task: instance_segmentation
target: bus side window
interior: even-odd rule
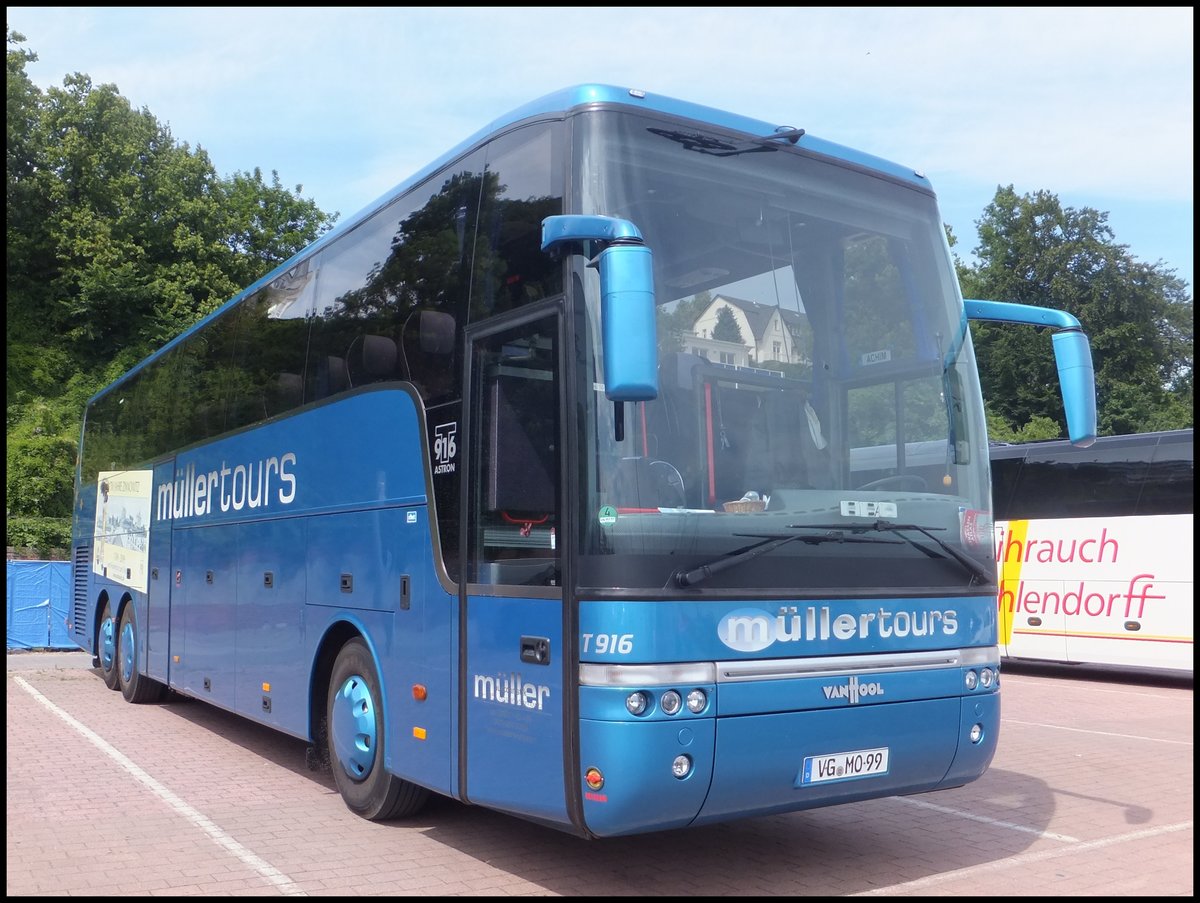
[[[562,184],[556,162],[563,129],[561,123],[540,123],[512,131],[487,145],[486,171],[478,206],[479,223],[471,295],[470,319],[477,320],[559,294],[563,291],[562,266],[555,257],[542,252],[538,246],[544,217],[563,213]]]
[[[322,360],[317,369],[317,382],[315,398],[320,399],[341,393],[349,387],[349,378],[345,360],[338,356],[330,356],[326,355]]]
[[[356,338],[347,353],[347,363],[350,386],[356,387],[383,380],[394,379],[397,359],[397,347],[395,342],[387,336],[366,334]]]
[[[994,454],[991,461],[992,502],[995,520],[1019,519],[1012,516],[1013,506],[1012,501],[1014,497],[1021,468],[1024,458],[1024,454],[1016,455]]]
[[[494,512],[518,513],[517,520],[526,515],[535,520],[543,514],[555,510],[555,490],[556,454],[554,436],[541,430],[542,420],[536,415],[554,405],[555,400],[541,392],[542,380],[509,377],[496,379],[486,400],[493,428],[490,432],[489,454],[495,465],[487,486],[487,506]]]
[[[272,415],[286,413],[294,408],[299,407],[303,400],[303,377],[296,373],[281,372],[277,376],[268,408],[268,413]]]
[[[482,338],[473,346],[474,395],[471,406],[479,421],[471,427],[474,464],[468,486],[472,515],[471,554],[477,582],[485,584],[531,585],[558,585],[559,472],[560,436],[556,318],[544,318]]]
[[[426,405],[437,404],[457,394],[455,377],[458,371],[454,358],[457,325],[454,316],[446,312],[430,309],[419,309],[409,314],[401,328],[401,335],[398,343],[400,355],[400,375],[414,384]]]
[[[1137,515],[1155,515],[1192,513],[1194,496],[1193,461],[1193,448],[1189,434],[1188,441],[1171,442],[1161,441],[1155,446],[1138,501]]]

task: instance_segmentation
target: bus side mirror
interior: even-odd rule
[[[1081,447],[1088,447],[1094,442],[1097,434],[1097,418],[1094,382],[1094,371],[1088,338],[1082,331],[1069,330],[1053,333],[1052,339],[1063,399],[1069,434],[1072,444]]]
[[[543,220],[542,249],[547,252],[578,243],[597,243],[601,249],[588,265],[597,268],[600,280],[603,360],[606,398],[615,402],[655,400],[658,393],[657,348],[652,254],[636,226],[626,220],[603,216],[549,216]]]
[[[1073,445],[1084,448],[1093,444],[1097,434],[1097,421],[1094,376],[1089,340],[1075,317],[1063,311],[1017,303],[964,299],[966,317],[973,319],[1047,326],[1056,330],[1052,339],[1070,440]]]

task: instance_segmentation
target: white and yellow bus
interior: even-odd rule
[[[1193,429],[1098,438],[1092,446],[1082,449],[1064,440],[993,446],[990,453],[995,524],[1001,657],[1007,660],[1118,665],[1193,673]]]

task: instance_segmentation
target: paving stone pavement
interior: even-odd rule
[[[9,896],[364,895],[459,896],[1193,896],[1193,715],[1191,681],[1051,670],[1004,671],[1002,736],[995,762],[983,779],[960,789],[637,837],[589,841],[440,797],[415,819],[385,824],[368,823],[347,811],[328,776],[306,770],[303,741],[273,732],[202,703],[182,699],[136,707],[105,687],[85,653],[9,653],[7,687],[7,892]]]

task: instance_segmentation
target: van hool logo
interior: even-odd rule
[[[883,686],[878,682],[861,682],[857,676],[851,674],[847,684],[826,685],[822,687],[823,693],[827,699],[847,699],[850,705],[857,705],[863,697],[884,696]]]
[[[774,617],[762,610],[743,608],[728,613],[718,624],[718,637],[724,645],[738,652],[758,652],[776,643],[902,637],[930,636],[937,633],[952,637],[958,630],[957,612],[953,610],[907,610],[893,611],[882,607],[853,614],[845,613],[833,616],[829,606],[814,607],[783,606]]]

